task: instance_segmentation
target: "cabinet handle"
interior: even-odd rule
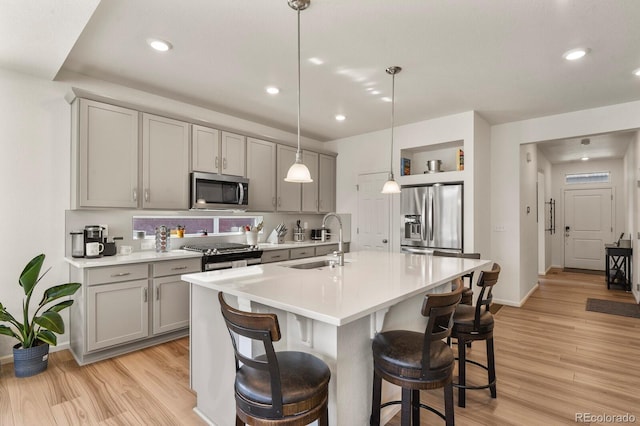
[[[130,272],[123,272],[121,273],[111,274],[111,277],[118,277],[127,276],[131,274]]]
[[[276,197],[273,197],[272,200],[272,204],[275,208],[276,204]]]
[[[278,201],[277,205],[280,206],[281,206],[281,197],[278,197]]]
[[[215,158],[215,168],[217,169],[219,166],[219,159],[217,155]]]
[[[160,299],[160,289],[158,286],[156,289],[156,300],[159,301]]]
[[[143,290],[143,301],[146,303],[148,300],[148,290],[149,289],[145,288]]]
[[[226,169],[227,167],[227,159],[225,158],[223,158],[223,169]]]
[[[137,189],[133,189],[133,201],[136,202],[137,202]]]
[[[170,270],[183,270],[187,269],[187,266],[181,266],[179,267],[175,267]]]
[[[144,200],[148,202],[150,198],[150,196],[149,189],[145,189],[144,194]]]
[[[271,257],[273,258],[271,259],[277,259],[281,257],[281,255],[276,255]]]

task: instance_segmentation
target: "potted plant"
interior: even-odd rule
[[[64,322],[59,312],[73,304],[73,300],[65,300],[51,306],[50,303],[61,298],[73,295],[82,285],[78,283],[68,283],[55,286],[46,289],[40,302],[30,316],[31,299],[36,285],[51,268],[47,269],[41,276],[40,272],[46,256],[42,253],[32,259],[25,267],[20,276],[18,283],[23,289],[25,296],[21,318],[23,322],[18,321],[0,302],[0,322],[10,323],[10,326],[0,324],[0,334],[12,336],[20,342],[13,347],[14,361],[14,368],[16,377],[25,377],[37,374],[45,370],[48,364],[49,345],[57,345],[57,334],[64,333]]]

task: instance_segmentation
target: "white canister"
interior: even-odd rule
[[[250,231],[246,231],[246,241],[248,245],[257,245],[258,243],[258,231],[256,230],[252,230]]]

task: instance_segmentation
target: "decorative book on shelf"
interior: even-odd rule
[[[464,170],[464,151],[461,149],[457,149],[456,156],[456,168],[459,172],[460,171]]]
[[[401,176],[411,175],[411,160],[408,158],[401,158]]]

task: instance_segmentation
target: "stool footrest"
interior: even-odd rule
[[[443,419],[444,420],[446,420],[446,416],[441,412],[437,410],[432,407],[422,403],[419,404],[420,408],[421,408],[425,409],[437,415]],[[391,405],[398,405],[402,404],[402,401],[398,400],[394,401],[389,401],[385,403],[383,403],[380,407],[381,409]]]
[[[464,386],[457,383],[452,383],[453,387],[457,388],[474,390],[475,389],[486,389],[491,387],[496,384],[496,380],[494,380],[489,383],[484,385],[479,385],[475,386],[465,385]],[[488,371],[488,366],[482,364],[476,361],[467,359],[466,358],[465,362],[468,363],[475,365],[484,369]],[[455,357],[456,361],[459,361],[459,357]]]

